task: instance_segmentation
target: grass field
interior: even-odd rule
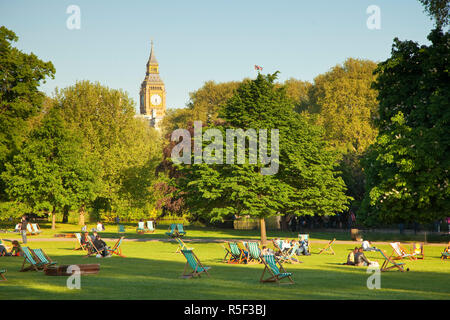
[[[186,262],[182,254],[175,253],[177,246],[175,240],[168,240],[164,234],[167,228],[160,225],[154,234],[137,235],[131,226],[125,235],[127,240],[122,245],[122,250],[126,258],[115,256],[111,258],[85,258],[83,251],[74,251],[77,240],[54,238],[52,234],[77,231],[80,227],[71,225],[61,225],[56,231],[45,229],[42,235],[28,237],[29,241],[27,245],[31,248],[43,248],[51,258],[61,264],[101,263],[100,272],[96,275],[81,276],[81,290],[69,290],[66,285],[67,277],[57,277],[47,276],[42,272],[19,272],[23,261],[23,257],[0,257],[0,269],[6,267],[8,282],[0,282],[0,300],[12,299],[151,299],[172,300],[191,299],[248,300],[281,299],[285,300],[314,299],[450,299],[450,261],[439,260],[444,245],[425,245],[425,260],[405,261],[411,271],[402,273],[395,271],[381,273],[381,289],[368,290],[366,283],[369,275],[364,267],[354,267],[342,265],[348,253],[356,244],[350,241],[342,241],[332,246],[337,255],[318,255],[319,248],[325,246],[324,240],[332,238],[332,234],[320,234],[316,237],[312,236],[312,256],[302,257],[303,264],[284,264],[287,271],[292,272],[295,284],[282,286],[270,283],[261,285],[259,279],[263,270],[263,265],[258,264],[240,265],[222,263],[225,252],[220,242],[229,239],[258,239],[258,233],[253,231],[186,229],[188,233],[186,239],[204,265],[212,267],[209,277],[204,276],[194,279],[180,279]],[[116,226],[110,225],[102,236],[111,247],[118,236]],[[380,253],[368,252],[367,257],[371,260],[382,262]],[[4,234],[0,237],[10,239],[21,239],[18,235]],[[376,243],[377,247],[390,252],[388,244]],[[269,237],[290,235],[269,233]]]

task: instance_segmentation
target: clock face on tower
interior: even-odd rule
[[[153,94],[150,98],[150,100],[151,104],[156,106],[161,104],[162,100],[160,96],[161,95],[156,94]]]

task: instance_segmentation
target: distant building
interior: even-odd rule
[[[159,65],[154,54],[153,41],[151,43],[151,50],[149,59],[146,66],[146,75],[141,85],[140,94],[140,116],[148,120],[151,126],[159,129],[159,124],[165,115],[166,111],[166,95],[165,86],[159,74]]]

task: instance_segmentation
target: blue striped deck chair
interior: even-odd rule
[[[45,265],[44,263],[36,261],[36,260],[31,251],[28,247],[21,247],[21,251],[24,257],[24,261],[21,268],[20,272],[22,272],[31,270],[38,271],[43,269]],[[24,267],[27,262],[30,266]]]
[[[121,257],[125,257],[126,256],[122,255],[121,246],[121,244],[124,238],[124,236],[120,237],[122,238],[119,238],[113,247],[114,248],[108,249],[108,254],[113,255],[113,254],[117,255]]]
[[[191,248],[187,247],[187,246],[182,239],[177,237],[178,238],[175,238],[179,245],[177,248],[177,251],[174,253],[181,253],[181,250],[192,250],[195,248]]]
[[[300,262],[296,253],[298,248],[299,248],[299,244],[297,243],[295,243],[289,250],[285,255],[281,255],[279,259],[283,262],[292,263],[298,263]]]
[[[186,232],[184,230],[183,224],[177,224],[177,227],[179,236],[185,236],[186,234]]]
[[[118,225],[118,233],[125,233],[126,231],[125,230],[125,226],[123,225]]]
[[[239,246],[236,242],[228,242],[229,249],[230,253],[230,258],[228,259],[228,263],[247,263],[247,257],[244,252]]]
[[[387,256],[381,249],[376,249],[376,251],[380,252],[380,253],[384,259],[384,261],[380,269],[381,272],[388,271],[395,268],[402,272],[406,271],[405,270],[404,268],[405,264],[403,263],[399,263],[395,262],[392,258]],[[407,271],[409,270],[408,268]]]
[[[144,222],[143,221],[139,221],[138,224],[136,231],[138,233],[145,233],[146,231],[146,227]]]
[[[266,255],[262,255],[262,259],[261,259],[265,266],[259,282],[276,282],[279,284],[293,284],[294,282],[292,278],[292,273],[286,272],[281,263],[274,258],[276,257],[272,254],[268,254]],[[264,275],[267,270],[270,274],[270,277],[264,279]],[[280,283],[284,279],[288,279],[290,283]],[[277,265],[278,262],[278,267]]]
[[[148,232],[153,233],[155,230],[154,226],[153,221],[147,221],[147,228]]]
[[[44,266],[45,267],[51,266],[57,264],[57,262],[51,260],[47,254],[41,249],[33,249],[32,251],[34,255]]]
[[[248,263],[255,262],[257,263],[261,263],[261,250],[258,242],[247,242],[248,256]]]
[[[181,250],[187,261],[183,272],[182,277],[185,278],[200,277],[200,275],[204,272],[208,276],[209,276],[208,269],[209,271],[210,267],[204,267],[198,258],[192,250],[186,250]],[[190,272],[186,272],[189,266],[193,270]]]
[[[177,225],[175,224],[171,224],[169,227],[169,231],[165,233],[167,236],[168,234],[168,236],[173,238],[178,237],[178,233],[176,229],[177,227]]]
[[[4,274],[8,271],[5,269],[0,269],[0,276],[2,280],[0,280],[1,281],[7,281],[7,280]]]

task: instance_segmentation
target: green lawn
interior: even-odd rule
[[[170,241],[164,236],[165,228],[160,228],[156,233],[137,236],[130,226],[127,239],[134,237],[137,241],[127,241],[122,244],[123,253],[127,258],[115,256],[111,258],[85,258],[83,252],[72,250],[75,246],[75,239],[67,241],[43,241],[54,233],[49,230],[44,230],[44,235],[29,237],[28,247],[44,249],[55,260],[62,264],[101,263],[100,272],[96,275],[81,276],[81,290],[71,290],[66,287],[67,277],[55,277],[47,276],[42,272],[18,272],[24,259],[20,257],[0,257],[0,268],[6,268],[8,281],[0,283],[0,299],[170,299],[224,299],[228,300],[241,299],[417,299],[450,299],[450,261],[443,261],[439,259],[443,246],[430,245],[425,247],[426,260],[406,261],[410,271],[402,273],[395,271],[381,273],[381,290],[369,290],[365,284],[369,275],[364,267],[352,267],[342,265],[349,251],[355,244],[350,242],[332,245],[337,255],[317,255],[318,250],[325,244],[313,241],[313,255],[302,258],[303,264],[285,264],[286,270],[293,273],[294,285],[279,286],[275,284],[260,284],[259,279],[263,269],[262,265],[239,265],[223,263],[224,250],[218,241],[233,238],[258,238],[257,232],[228,230],[197,230],[187,229],[188,233],[187,241],[194,238],[200,240],[189,242],[204,265],[211,266],[210,278],[203,276],[198,279],[180,279],[185,263],[183,255],[175,253],[177,246],[174,240]],[[114,226],[108,226],[104,237],[117,238]],[[368,258],[382,262],[378,253],[367,253]],[[77,226],[65,226],[55,232],[77,230]],[[165,241],[138,241],[143,238],[151,238]],[[380,245],[382,249],[390,252],[388,245]],[[4,234],[3,238],[20,238]],[[114,240],[107,240],[108,244],[112,245]]]

